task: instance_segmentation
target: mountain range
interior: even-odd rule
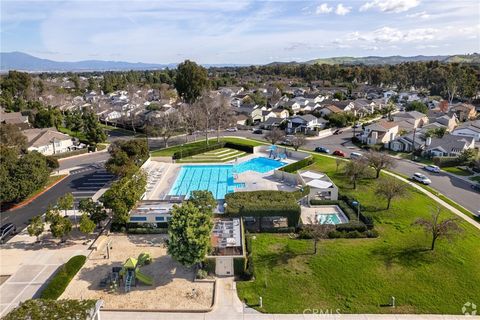
[[[56,72],[79,71],[109,71],[132,70],[158,70],[168,68],[174,68],[178,65],[174,63],[165,64],[135,63],[118,61],[88,60],[73,62],[62,62],[39,58],[22,52],[5,52],[0,54],[0,71],[5,72],[12,70],[35,72]],[[474,53],[467,55],[461,55],[415,56],[408,57],[400,56],[392,56],[382,57],[378,56],[358,57],[337,57],[316,59],[303,62],[273,62],[267,65],[296,64],[335,64],[358,65],[372,65],[395,64],[404,62],[425,61],[437,60],[446,63],[458,62],[480,64],[480,54]],[[239,64],[205,64],[204,67],[246,66]]]

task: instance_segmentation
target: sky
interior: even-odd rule
[[[189,59],[205,64],[262,64],[274,61],[306,61],[311,59],[340,56],[439,55],[480,52],[480,0],[422,0],[284,1],[223,0],[147,1],[126,0],[120,1],[101,0],[91,1],[84,0],[44,1],[0,0],[0,48],[2,52],[21,51],[38,57],[60,61],[97,60],[109,60],[152,63],[174,63]]]

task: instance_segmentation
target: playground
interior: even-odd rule
[[[167,253],[164,245],[165,235],[116,235],[107,237],[101,241],[97,251],[92,253],[83,267],[70,283],[60,299],[103,299],[105,303],[104,309],[165,310],[200,310],[207,309],[211,306],[213,297],[213,282],[194,282],[194,271],[184,267],[172,259]]]

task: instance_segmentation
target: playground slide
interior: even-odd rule
[[[153,278],[149,276],[144,274],[140,271],[137,268],[136,273],[136,279],[141,282],[147,285],[153,285]]]

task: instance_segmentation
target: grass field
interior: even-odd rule
[[[458,167],[443,167],[442,170],[443,170],[450,173],[461,176],[468,176],[472,175],[470,172],[465,170]]]
[[[198,140],[200,141],[192,142],[187,144],[174,146],[172,147],[156,150],[151,152],[151,156],[172,156],[176,152],[181,151],[185,151],[201,147],[206,146],[205,140]],[[250,140],[239,138],[233,138],[227,137],[229,138],[221,138],[220,141],[227,142],[231,142],[239,144],[253,146],[257,146],[262,145],[262,143]],[[211,145],[217,142],[217,138],[212,138],[208,140]]]
[[[318,255],[312,255],[313,243],[309,240],[296,240],[280,234],[258,234],[252,241],[255,281],[237,283],[239,297],[255,307],[259,297],[263,297],[263,308],[255,308],[268,313],[302,313],[304,309],[340,309],[340,313],[433,313],[460,314],[463,304],[468,301],[474,301],[480,297],[480,273],[477,268],[480,263],[480,231],[461,219],[460,223],[465,232],[453,242],[439,240],[435,251],[428,251],[430,240],[421,229],[411,225],[419,217],[429,217],[431,207],[435,207],[435,202],[414,188],[409,186],[407,196],[401,199],[394,199],[390,210],[385,210],[386,203],[375,195],[376,179],[367,179],[361,182],[356,190],[351,189],[350,183],[335,168],[335,160],[315,155],[316,163],[311,167],[328,174],[344,194],[355,196],[365,208],[365,213],[374,217],[376,227],[381,237],[374,239],[344,239],[326,240],[320,243]],[[396,298],[396,309],[383,305],[389,304],[391,295]],[[454,215],[444,210],[443,219]]]

